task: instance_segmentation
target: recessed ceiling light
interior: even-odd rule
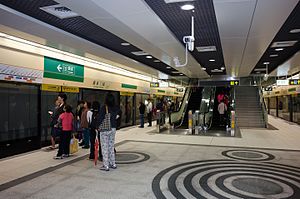
[[[180,7],[182,8],[180,9],[185,10],[190,10],[194,9],[194,6],[190,4],[186,4]]]
[[[271,54],[270,57],[277,57],[279,55],[277,54]]]
[[[288,32],[292,33],[300,33],[300,29],[293,29]]]
[[[179,74],[181,72],[176,71],[172,71],[173,74]]]
[[[129,46],[131,44],[129,43],[124,42],[120,44],[123,46]]]
[[[284,50],[284,48],[276,48],[275,51],[280,51]]]
[[[292,40],[294,41],[283,41],[273,42],[272,46],[271,47],[271,48],[275,48],[288,47],[292,46],[298,42],[297,40]]]
[[[44,11],[61,19],[64,19],[78,16],[80,15],[76,13],[71,10],[70,9],[59,4],[54,5],[42,7],[39,8]]]
[[[221,67],[221,70],[224,70],[225,68],[226,67]]]
[[[166,4],[167,2],[167,4],[170,3],[175,3],[182,2],[193,1],[195,0],[164,0]]]
[[[202,67],[202,70],[206,70],[206,68]]]
[[[152,57],[153,56],[148,56],[150,55],[146,56],[147,59],[151,59]]]
[[[155,60],[152,62],[156,62],[157,63],[161,61],[159,60]]]
[[[198,50],[196,51],[201,52],[209,52],[216,51],[216,46],[200,46],[195,48]]]
[[[130,52],[133,54],[137,56],[144,56],[149,54],[143,51],[136,51],[134,52]]]
[[[257,68],[255,69],[253,70],[255,71],[266,71],[266,68]]]
[[[264,62],[263,64],[268,65],[266,64],[270,64],[270,62]]]
[[[210,62],[215,62],[215,59],[209,59]]]
[[[165,68],[170,69],[172,68],[168,66],[168,67]]]
[[[179,74],[182,75],[184,74]]]

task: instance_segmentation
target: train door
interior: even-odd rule
[[[8,83],[0,82],[0,97],[1,101],[0,106],[1,111],[0,118],[0,158],[9,156],[20,153],[40,148],[39,114],[39,86],[30,84],[20,84]]]
[[[120,92],[120,108],[122,112],[121,121],[121,127],[123,127],[130,126],[134,124],[134,104],[134,93],[124,92]]]

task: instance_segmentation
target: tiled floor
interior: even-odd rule
[[[242,138],[222,137],[209,137],[155,134],[155,127],[142,129],[136,128],[131,128],[118,131],[116,141],[118,143],[117,150],[118,169],[108,172],[102,172],[92,162],[82,158],[87,154],[87,150],[81,150],[72,158],[61,160],[53,160],[54,152],[47,152],[40,150],[28,154],[0,160],[0,198],[145,198],[288,198],[300,198],[300,143],[300,127],[296,125],[291,125],[281,120],[270,116],[269,122],[279,130],[241,129]]]

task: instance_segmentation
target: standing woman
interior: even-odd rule
[[[100,141],[102,150],[103,164],[100,170],[109,171],[109,168],[116,169],[117,167],[116,163],[115,162],[115,156],[114,149],[115,137],[117,125],[117,118],[121,116],[117,115],[121,112],[120,111],[118,107],[116,105],[114,96],[110,93],[108,93],[105,100],[105,105],[101,107],[99,115],[100,119],[100,127],[106,122],[105,115],[110,116],[110,128],[104,130],[100,128],[99,131],[100,131]]]
[[[64,111],[66,111],[60,115],[58,121],[59,125],[60,123],[62,127],[62,131],[60,137],[61,140],[59,144],[59,149],[57,154],[55,157],[55,159],[61,159],[65,157],[69,157],[69,151],[71,137],[71,133],[73,129],[73,120],[74,118],[72,112],[72,108],[69,104],[64,107]]]

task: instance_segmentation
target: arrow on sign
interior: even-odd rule
[[[60,73],[62,69],[62,68],[60,64],[57,66],[57,69]]]

